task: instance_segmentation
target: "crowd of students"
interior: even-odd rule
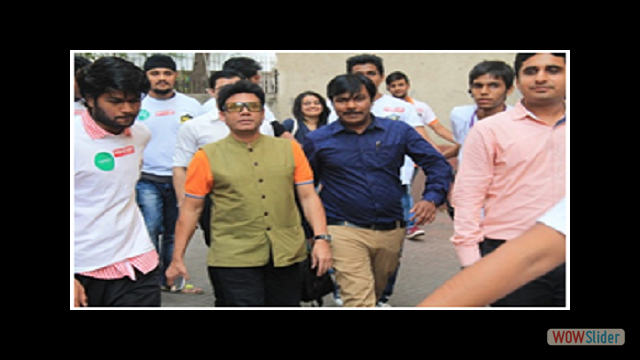
[[[455,225],[452,239],[464,270],[421,304],[436,306],[565,306],[564,221],[566,120],[565,107],[566,54],[517,54],[514,68],[501,61],[484,61],[469,72],[469,91],[476,104],[458,107],[451,112],[451,131],[442,125],[429,105],[410,97],[411,79],[401,71],[386,75],[382,57],[364,54],[347,59],[347,74],[337,76],[327,85],[326,98],[317,91],[306,91],[295,98],[291,118],[280,123],[266,106],[264,91],[258,86],[260,65],[250,58],[232,58],[210,79],[211,100],[203,105],[174,89],[177,72],[175,61],[166,55],[152,55],[141,69],[123,59],[108,56],[92,63],[76,57],[76,109],[74,123],[75,236],[74,241],[74,306],[161,306],[160,291],[180,292],[188,296],[203,294],[203,290],[190,283],[184,254],[199,222],[210,250],[207,263],[217,306],[299,306],[303,285],[302,264],[307,258],[317,277],[333,271],[337,285],[336,302],[348,307],[387,306],[396,279],[403,242],[426,234],[420,226],[433,222],[437,208],[446,203]],[[418,168],[427,175],[421,200],[414,203],[409,191]],[[425,132],[426,125],[452,145],[442,153]],[[524,97],[513,109],[505,104],[516,85]],[[459,165],[453,192],[454,171],[446,160],[457,156]],[[384,83],[391,96],[379,92]]]

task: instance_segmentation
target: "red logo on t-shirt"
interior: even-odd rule
[[[396,112],[403,113],[405,110],[405,108],[401,107],[385,107],[384,110],[386,112]]]
[[[173,115],[175,114],[175,111],[173,110],[166,110],[162,111],[157,111],[155,115],[158,117]]]
[[[115,157],[117,158],[127,156],[125,155],[130,155],[135,153],[135,147],[133,146],[127,146],[127,147],[114,150],[113,152]]]

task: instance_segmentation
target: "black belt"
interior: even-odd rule
[[[163,176],[146,173],[143,172],[141,175],[141,179],[157,183],[166,184],[172,184],[173,180],[172,176]]]
[[[406,228],[406,221],[399,221],[388,223],[361,224],[356,224],[351,222],[345,221],[336,221],[328,220],[327,225],[332,226],[344,226],[358,228],[367,229],[377,231],[388,231],[395,230],[399,228]]]

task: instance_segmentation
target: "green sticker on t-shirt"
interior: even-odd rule
[[[139,112],[138,116],[138,120],[144,121],[150,117],[150,112],[147,110],[143,109]]]
[[[115,166],[115,159],[112,154],[105,152],[104,152],[96,154],[94,159],[94,163],[97,168],[103,171],[110,171],[114,170]]]

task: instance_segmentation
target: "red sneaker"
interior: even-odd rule
[[[425,234],[425,231],[421,229],[417,226],[412,226],[414,227],[407,228],[406,233],[406,238],[412,240],[419,236],[421,236]]]

